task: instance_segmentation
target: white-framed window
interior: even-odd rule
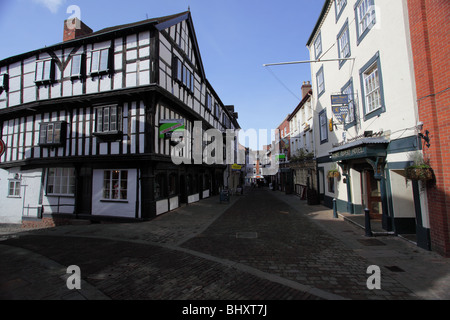
[[[103,193],[103,200],[127,200],[128,192],[127,194],[128,180],[128,170],[104,170]]]
[[[336,20],[338,20],[342,12],[342,11],[346,5],[347,4],[347,0],[337,0],[335,1],[336,11]]]
[[[320,55],[322,52],[322,47],[321,34],[320,32],[314,42],[314,46],[315,58],[317,59]]]
[[[95,108],[96,120],[96,126],[95,133],[107,133],[111,132],[115,133],[122,130],[122,108],[114,105],[115,106],[104,106]]]
[[[349,33],[348,22],[346,22],[338,35],[338,42],[339,58],[345,58],[350,57],[350,48]],[[346,60],[342,60],[339,64],[341,66],[345,61]]]
[[[317,86],[318,96],[320,97],[323,93],[325,90],[324,76],[323,65],[319,70],[316,75]]]
[[[92,51],[91,56],[90,74],[95,74],[109,71],[109,61],[110,49],[108,49],[110,48]]]
[[[360,0],[355,7],[356,22],[357,28],[357,33],[358,43],[361,41],[370,29],[376,22],[375,11],[374,0]]]
[[[70,76],[73,78],[80,77],[84,75],[83,69],[84,55],[82,54],[75,54],[77,55],[73,55],[71,59],[70,70]]]
[[[75,168],[48,168],[47,185],[47,195],[60,195],[73,196],[75,192]]]
[[[48,145],[60,145],[65,141],[65,136],[66,122],[59,121],[57,122],[40,123],[39,145],[43,146]]]
[[[380,86],[380,81],[379,76],[378,67],[377,63],[372,64],[363,74],[364,87],[365,101],[365,108],[366,114],[376,110],[382,107],[381,99]]]
[[[344,87],[342,90],[342,94],[346,94],[348,98],[348,113],[345,119],[345,124],[348,125],[354,122],[356,118],[355,114],[356,114],[354,99],[353,87],[353,83],[351,79]]]
[[[324,109],[319,113],[319,117],[320,135],[320,142],[323,143],[327,142],[328,140],[328,131],[327,125],[328,127],[327,121],[327,117],[326,110]]]
[[[14,197],[19,198],[20,196],[21,180],[15,179],[12,179],[8,180],[8,197]]]
[[[378,116],[386,111],[386,106],[384,100],[383,81],[381,64],[379,52],[377,52],[359,71],[360,77],[363,107],[363,115],[365,121],[373,117]]]
[[[35,82],[37,83],[50,82],[54,80],[54,62],[51,58],[46,60],[40,60],[36,61],[36,65]]]

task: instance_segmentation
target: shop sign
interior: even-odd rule
[[[331,159],[334,161],[353,159],[371,157],[381,157],[386,156],[386,147],[383,143],[379,145],[361,146],[347,149],[334,152],[331,155]]]
[[[337,105],[348,105],[348,95],[346,94],[341,94],[337,95],[331,95],[331,104],[332,106]]]
[[[338,151],[332,154],[331,157],[332,159],[339,158],[352,158],[361,156],[365,154],[366,154],[366,147],[356,147],[358,148],[354,148],[345,150]]]
[[[233,169],[231,170],[241,170],[242,166],[237,164],[232,164],[231,168]]]
[[[169,135],[173,132],[177,130],[184,130],[185,128],[184,119],[167,119],[165,120],[160,120],[159,125],[159,138],[164,138]]]

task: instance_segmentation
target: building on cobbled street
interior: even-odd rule
[[[421,86],[421,79],[415,77],[411,36],[408,1],[344,0],[340,1],[325,1],[323,9],[307,43],[310,54],[313,95],[313,108],[316,119],[314,132],[319,189],[325,205],[332,208],[334,200],[338,211],[350,214],[362,214],[369,208],[371,218],[382,222],[383,229],[397,234],[414,235],[418,246],[427,249],[431,248],[430,230],[432,217],[429,208],[431,186],[434,177],[426,173],[420,176],[411,175],[413,166],[427,164],[424,140],[427,136],[423,118],[419,112],[416,88]]]
[[[194,155],[193,144],[187,143],[176,151],[185,161],[180,165],[175,165],[170,157],[175,153],[171,133],[183,129],[192,134],[196,123],[200,123],[200,133],[213,128],[224,133],[226,129],[239,129],[235,107],[226,107],[207,79],[201,57],[190,11],[181,13],[108,28],[94,32],[77,18],[64,22],[64,42],[4,59],[0,63],[0,135],[4,149],[0,158],[1,208],[0,221],[4,223],[55,224],[73,218],[99,219],[104,218],[150,219],[187,203],[194,202],[218,193],[220,188],[228,183],[229,168],[224,164],[195,164],[191,161]]]

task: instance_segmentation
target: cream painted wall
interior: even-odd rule
[[[355,126],[348,129],[346,138],[351,138],[361,134],[366,130],[390,132],[390,140],[417,134],[414,128],[417,123],[417,110],[415,95],[412,63],[408,58],[410,54],[408,22],[405,17],[407,16],[405,1],[375,1],[376,11],[376,24],[358,45],[357,42],[354,5],[356,1],[349,0],[338,21],[336,23],[335,8],[333,3],[320,29],[320,33],[322,40],[322,54],[321,59],[334,59],[338,58],[337,36],[345,22],[348,21],[351,56],[354,61],[348,59],[340,69],[338,61],[311,63],[311,72],[315,114],[316,119],[321,110],[326,108],[328,120],[332,115],[330,95],[341,93],[341,88],[352,78],[353,85],[360,122]],[[363,98],[361,94],[360,69],[377,54],[379,53],[382,77],[384,97],[386,111],[378,116],[364,121],[363,116]],[[339,125],[333,132],[328,132],[328,143],[316,145],[318,157],[327,155],[333,144],[342,141],[343,126]],[[316,74],[322,66],[324,71],[325,92],[318,98]],[[310,58],[315,60],[314,51],[314,38],[310,48]],[[315,141],[320,141],[319,130],[315,130]]]

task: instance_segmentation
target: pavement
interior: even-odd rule
[[[361,225],[350,223],[343,214],[334,219],[332,210],[321,205],[310,206],[295,196],[263,188],[245,189],[244,195],[231,196],[230,202],[220,202],[218,196],[208,198],[196,203],[181,207],[147,222],[131,223],[85,223],[77,221],[70,225],[34,230],[24,230],[12,225],[0,225],[0,299],[7,300],[173,300],[193,301],[214,300],[424,300],[450,300],[450,261],[431,251],[423,250],[410,241],[393,235],[366,237]],[[71,265],[79,266],[81,273],[80,289],[70,290],[67,285],[73,275],[66,270]],[[381,289],[369,289],[367,283],[372,274],[367,272],[370,266],[379,266]]]

